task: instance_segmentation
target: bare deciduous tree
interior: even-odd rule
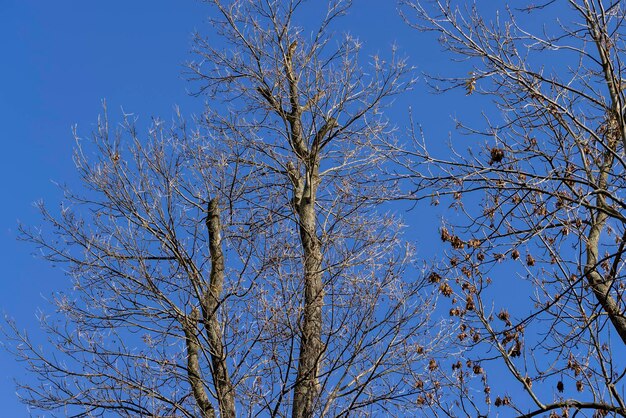
[[[383,170],[391,130],[381,112],[389,98],[406,90],[412,82],[409,68],[393,55],[388,62],[376,56],[367,71],[361,69],[358,40],[331,36],[330,28],[350,5],[348,1],[332,0],[317,30],[310,32],[293,24],[306,9],[304,2],[239,0],[226,3],[214,0],[212,25],[221,43],[196,36],[197,61],[188,67],[209,105],[193,129],[179,116],[171,128],[157,120],[144,136],[131,116],[118,127],[110,127],[105,115],[91,140],[79,139],[75,161],[85,189],[78,193],[69,191],[58,215],[43,205],[44,229],[23,229],[24,238],[36,244],[46,259],[64,265],[73,280],[73,290],[56,298],[57,314],[41,319],[50,342],[42,348],[14,327],[17,352],[38,379],[23,381],[18,392],[30,407],[79,416],[103,415],[111,412],[124,416],[353,416],[403,413],[417,407],[440,386],[424,373],[441,352],[437,334],[426,328],[431,303],[423,292],[423,282],[404,274],[411,266],[411,248],[402,240],[400,220],[379,208],[380,197],[392,192]]]
[[[408,22],[421,31],[436,33],[443,47],[461,62],[462,76],[433,77],[432,83],[442,91],[459,87],[477,99],[483,96],[495,103],[493,110],[485,110],[485,121],[458,125],[469,138],[469,148],[452,146],[450,155],[432,151],[416,133],[416,149],[402,161],[418,187],[414,198],[450,203],[456,214],[441,227],[441,239],[449,245],[448,258],[429,275],[443,296],[451,298],[450,315],[459,320],[458,344],[466,349],[464,358],[453,359],[451,384],[456,384],[458,397],[439,397],[439,406],[453,416],[487,414],[493,406],[524,416],[625,416],[626,337],[624,255],[626,240],[624,153],[626,140],[624,81],[624,5],[620,2],[588,0],[521,2],[497,6],[466,2],[406,0],[402,10]]]

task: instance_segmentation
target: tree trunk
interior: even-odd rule
[[[323,351],[321,336],[322,328],[323,289],[322,274],[322,257],[320,243],[316,233],[316,224],[315,201],[317,186],[319,180],[318,163],[314,162],[307,170],[306,183],[302,195],[298,200],[299,229],[304,259],[304,301],[298,370],[294,393],[292,418],[303,418],[312,416],[316,397],[318,396],[318,373],[320,361]]]
[[[587,239],[585,274],[588,282],[595,296],[610,320],[624,344],[626,344],[626,318],[620,308],[619,304],[611,294],[615,279],[607,271],[607,278],[598,272],[600,235],[605,228],[608,215],[603,211],[607,206],[603,197],[600,193],[596,201],[599,209],[603,209],[596,212],[596,215],[591,214],[592,224]],[[600,184],[602,188],[606,183],[606,169],[600,173]],[[621,250],[614,256],[618,258],[622,256]]]
[[[224,274],[225,266],[222,248],[221,235],[220,213],[217,199],[213,199],[208,203],[207,226],[209,232],[211,268],[209,288],[202,298],[203,315],[212,366],[212,375],[219,405],[220,417],[225,418],[232,418],[236,417],[234,391],[227,368],[225,351],[222,340],[222,332],[217,315],[224,283]]]
[[[198,352],[200,347],[197,334],[199,313],[195,308],[183,323],[183,329],[186,337],[187,361],[187,373],[189,382],[191,386],[193,395],[197,405],[200,410],[200,414],[201,418],[215,418],[215,412],[207,395],[202,378]]]

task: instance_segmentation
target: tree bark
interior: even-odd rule
[[[607,217],[606,213],[599,211],[595,217],[595,221],[592,225],[587,240],[587,247],[586,251],[587,259],[585,269],[585,273],[589,284],[595,296],[610,320],[624,344],[626,344],[626,318],[620,308],[617,301],[611,295],[614,279],[611,277],[605,278],[599,273],[597,269],[599,258],[598,252],[600,236],[605,226]],[[599,208],[604,204],[603,199],[598,197]],[[616,257],[622,256],[618,253]]]
[[[188,315],[183,323],[183,328],[186,338],[187,360],[187,371],[189,382],[191,386],[194,398],[199,409],[202,418],[215,418],[215,411],[206,393],[202,377],[198,356],[199,348],[199,343],[197,334],[199,314],[196,308]]]
[[[322,327],[322,313],[324,292],[322,278],[322,257],[320,243],[316,233],[316,226],[315,197],[319,180],[318,161],[313,161],[307,169],[304,189],[301,197],[297,197],[299,202],[298,209],[300,239],[303,248],[304,266],[304,301],[298,370],[294,393],[294,397],[292,413],[292,418],[303,418],[313,416],[315,401],[319,391],[318,382],[318,373],[320,361],[323,351],[323,346],[321,337]]]
[[[236,417],[234,391],[227,367],[225,350],[222,340],[222,330],[216,314],[220,304],[224,281],[224,275],[225,265],[222,245],[220,215],[218,201],[215,197],[208,203],[207,218],[207,227],[209,235],[211,266],[209,289],[202,297],[202,309],[212,366],[212,374],[219,406],[221,418],[232,418]]]
[[[610,172],[612,168],[617,150],[618,138],[612,138],[609,142],[597,183],[598,196],[596,200],[599,210],[594,219],[588,235],[587,254],[587,260],[585,268],[585,272],[588,282],[601,306],[607,314],[610,320],[624,344],[626,345],[626,318],[618,303],[611,294],[615,279],[611,277],[604,278],[597,270],[597,265],[599,258],[598,252],[600,235],[605,228],[608,217],[606,209],[609,209],[601,192],[606,190]],[[591,10],[587,9],[584,13],[592,36],[597,48],[605,79],[611,100],[611,110],[613,114],[608,116],[616,119],[619,130],[619,140],[626,148],[626,124],[624,120],[623,104],[619,90],[620,79],[617,75],[610,58],[610,38],[606,27],[600,27],[598,20],[593,17]],[[621,257],[620,251],[614,257]]]

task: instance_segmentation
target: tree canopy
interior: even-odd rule
[[[40,320],[49,342],[41,347],[11,321],[6,335],[34,378],[22,380],[17,391],[29,407],[69,416],[270,416],[274,417],[353,416],[625,416],[626,320],[624,265],[626,242],[624,154],[626,142],[623,23],[626,12],[620,2],[578,0],[491,4],[446,0],[400,0],[398,11],[419,42],[439,42],[451,63],[443,74],[418,74],[413,65],[431,57],[403,57],[395,47],[370,57],[356,36],[340,31],[342,19],[353,6],[349,0],[305,1],[209,0],[209,28],[194,35],[194,58],[185,68],[190,87],[205,106],[202,114],[187,118],[179,111],[172,123],[157,118],[144,130],[130,114],[117,123],[105,107],[91,138],[76,136],[75,162],[82,186],[67,190],[59,212],[41,203],[43,227],[21,227],[22,238],[37,247],[45,259],[64,266],[74,288],[54,298],[55,313]],[[420,129],[420,114],[393,105],[394,100],[426,87],[448,98],[462,92],[483,118],[454,121],[456,130],[447,142]],[[438,254],[426,260],[414,251],[414,235]],[[435,208],[442,218],[430,218],[404,208]],[[442,222],[437,236],[427,236],[423,224]],[[410,127],[397,126],[396,115],[411,115]],[[450,99],[442,113],[455,113],[459,104]]]

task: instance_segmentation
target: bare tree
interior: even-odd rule
[[[423,280],[409,277],[404,271],[413,271],[411,248],[401,237],[401,220],[380,208],[381,197],[396,191],[384,172],[392,130],[381,113],[388,99],[411,87],[410,69],[401,58],[374,58],[367,70],[362,70],[358,39],[332,36],[331,28],[350,5],[350,1],[333,0],[315,31],[298,27],[294,22],[311,7],[300,1],[213,1],[212,24],[220,43],[196,36],[197,61],[188,67],[208,105],[193,129],[179,115],[171,127],[158,120],[142,135],[131,116],[114,129],[103,116],[91,140],[79,139],[75,161],[85,189],[77,193],[68,190],[59,214],[41,205],[46,227],[23,230],[24,238],[36,244],[46,259],[64,265],[73,280],[73,290],[56,298],[57,314],[41,318],[50,343],[40,347],[14,326],[17,353],[38,379],[21,383],[19,393],[29,406],[75,416],[105,415],[110,412],[124,416],[362,416],[405,413],[419,406],[441,386],[426,374],[443,352],[437,332],[426,326],[431,311]]]
[[[470,139],[468,148],[451,145],[451,152],[433,151],[416,132],[414,150],[402,162],[418,190],[410,198],[450,203],[455,215],[441,227],[441,239],[450,247],[446,258],[430,275],[431,281],[438,284],[441,294],[451,299],[449,315],[459,320],[458,344],[466,350],[463,358],[451,360],[452,376],[448,382],[457,386],[456,397],[440,397],[438,406],[451,416],[485,414],[495,405],[523,416],[625,416],[626,337],[624,255],[626,240],[624,153],[626,140],[624,81],[624,5],[620,2],[593,0],[548,1],[490,5],[466,2],[406,0],[401,8],[408,23],[421,31],[436,33],[443,47],[457,60],[459,73],[430,78],[437,90],[463,89],[481,105],[488,99],[495,105],[483,112],[484,120],[457,126]]]

